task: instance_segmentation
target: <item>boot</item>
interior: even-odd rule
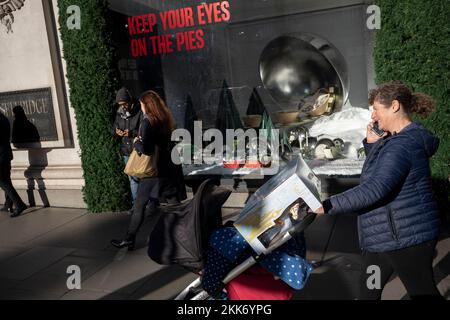
[[[27,206],[23,203],[19,205],[15,208],[10,216],[12,218],[14,218],[20,216],[20,215],[23,211],[27,209]]]
[[[111,244],[115,247],[120,249],[126,247],[131,251],[134,250],[135,244],[135,235],[132,235],[128,234],[125,239],[120,239],[122,240],[115,239],[111,240]]]

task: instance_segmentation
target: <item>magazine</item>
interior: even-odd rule
[[[300,200],[308,207],[314,211],[322,206],[320,199],[320,181],[314,174],[300,155],[298,158],[294,159],[275,176],[273,177],[255,192],[250,198],[240,214],[238,219],[234,222],[234,226],[256,252],[258,254],[264,253],[267,248],[268,244],[263,243],[259,237],[265,232],[270,229],[275,230],[276,224],[281,215],[287,211],[292,205]]]

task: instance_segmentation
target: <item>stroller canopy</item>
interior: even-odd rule
[[[213,179],[208,179],[201,184],[193,198],[176,205],[169,205],[161,208],[159,219],[150,235],[148,251],[149,257],[157,263],[165,265],[177,264],[187,269],[192,272],[198,273],[204,266],[205,252],[208,246],[208,242],[211,235],[214,230],[222,226],[222,215],[221,208],[232,192],[229,189],[216,185]]]

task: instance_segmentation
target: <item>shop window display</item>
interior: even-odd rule
[[[366,41],[368,31],[363,28],[366,15],[363,4],[340,8],[326,3],[321,10],[311,10],[301,1],[284,6],[271,1],[252,0],[253,6],[246,1],[170,1],[155,1],[147,5],[137,1],[109,1],[117,19],[115,35],[120,62],[122,82],[137,94],[145,89],[156,88],[166,100],[174,114],[179,128],[185,128],[192,133],[195,121],[201,121],[202,133],[215,128],[223,132],[227,129],[279,129],[279,151],[269,144],[264,164],[270,164],[274,153],[278,153],[281,167],[300,154],[317,174],[358,175],[361,169],[364,154],[361,148],[366,126],[371,119],[367,103],[368,77],[366,60],[369,54]],[[190,144],[179,143],[180,154],[191,157],[191,164],[184,164],[185,176],[203,174],[249,176],[265,166],[261,162],[248,159],[249,151],[256,148],[257,140],[245,140],[245,159],[229,159],[223,156],[223,162],[214,164],[198,163],[210,141],[195,144],[193,138]],[[143,55],[137,55],[132,44],[144,41],[146,49]]]

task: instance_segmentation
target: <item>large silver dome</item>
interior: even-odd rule
[[[344,59],[337,49],[325,40],[311,34],[301,33],[293,33],[278,37],[270,42],[264,49],[260,57],[259,66],[262,83],[282,109],[296,109],[302,99],[312,95],[322,88],[334,87],[336,98],[334,111],[340,111],[348,98],[349,82],[347,70]]]

